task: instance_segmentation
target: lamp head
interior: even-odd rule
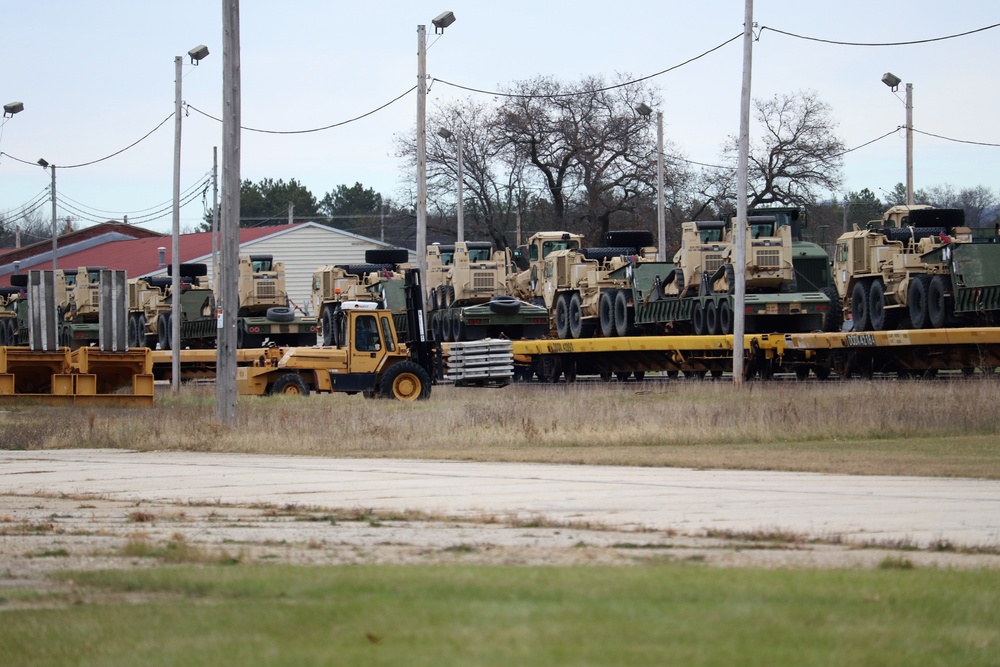
[[[209,55],[209,50],[207,46],[203,45],[199,45],[189,50],[188,54],[191,59],[191,64],[196,65],[203,59]]]
[[[652,114],[652,108],[643,102],[641,102],[634,108],[641,116],[647,117]]]
[[[41,158],[37,161],[37,165],[38,164],[44,168],[45,168],[49,167],[49,163],[43,158]]]
[[[456,18],[453,12],[447,10],[432,20],[432,22],[435,27],[435,34],[442,34],[446,28],[455,22]]]
[[[8,103],[3,106],[4,114],[5,118],[11,117],[16,114],[22,111],[24,107],[22,102],[15,101]]]
[[[886,72],[882,78],[882,82],[889,87],[895,92],[901,82],[900,78],[889,72]]]
[[[442,127],[438,130],[437,134],[445,140],[450,140],[453,135],[453,133],[447,129]]]

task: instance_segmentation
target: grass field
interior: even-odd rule
[[[240,399],[236,428],[216,426],[213,388],[184,388],[178,397],[162,396],[153,408],[133,410],[19,406],[0,415],[0,449],[84,447],[319,455],[341,457],[389,457],[811,471],[871,474],[1000,478],[1000,418],[995,407],[1000,384],[992,378],[966,381],[892,381],[816,383],[756,383],[738,391],[727,382],[682,381],[558,386],[517,385],[501,389],[436,387],[430,400],[411,404],[342,395]]]
[[[428,665],[764,665],[995,665],[1000,645],[1000,592],[996,573],[886,569],[863,571],[773,571],[713,570],[690,564],[633,568],[351,567],[330,569],[273,567],[148,570],[74,575],[73,605],[5,613],[0,628],[0,664],[37,666],[90,665],[124,666],[189,665]]]

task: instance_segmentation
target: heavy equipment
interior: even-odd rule
[[[935,328],[989,324],[995,322],[1000,310],[1000,243],[995,230],[972,230],[964,225],[964,210],[917,205],[892,207],[878,220],[869,222],[863,230],[858,226],[838,239],[833,262],[840,307],[846,319],[850,318],[854,331]]]
[[[366,397],[382,397],[408,401],[428,398],[441,356],[440,345],[426,336],[422,300],[422,287],[418,269],[406,269],[404,287],[407,309],[409,339],[404,341],[395,328],[392,313],[373,301],[342,301],[332,315],[334,347],[267,349],[252,364],[237,367],[237,383],[240,394],[308,394],[312,391],[329,392],[361,393]]]
[[[55,270],[54,277],[56,289],[56,304],[59,321],[58,341],[60,345],[74,349],[96,344],[99,338],[100,293],[100,272],[107,267],[80,267],[76,269]]]
[[[172,326],[171,321],[173,304],[172,283],[172,266],[168,264],[166,277],[161,276],[132,279],[128,281],[128,339],[130,347],[148,347],[154,350],[158,343],[161,350],[172,349]],[[214,347],[217,334],[215,297],[206,280],[207,265],[199,263],[181,263],[180,268],[180,292],[179,296],[181,349]]]

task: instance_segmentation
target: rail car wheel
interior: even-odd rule
[[[577,339],[583,337],[583,323],[582,300],[578,292],[574,292],[570,298],[568,308],[569,331],[572,338]]]
[[[617,331],[615,327],[615,318],[614,314],[615,304],[615,298],[617,294],[617,290],[607,290],[602,292],[599,301],[599,314],[601,334],[605,337],[613,337],[617,335]]]
[[[706,316],[704,302],[703,300],[699,300],[694,307],[692,321],[693,330],[695,335],[706,335]]]
[[[634,371],[633,375],[637,382],[638,381],[643,381],[646,373],[643,371]]]
[[[948,276],[936,275],[930,281],[927,293],[927,308],[930,325],[934,328],[942,328],[947,325],[953,308],[951,282]]]
[[[411,401],[428,398],[431,390],[431,378],[425,369],[411,361],[402,361],[388,368],[379,382],[379,394],[385,398],[393,398],[403,401]]]
[[[628,380],[631,375],[631,372],[618,372],[614,374],[616,378],[619,382],[624,382]]]
[[[868,315],[872,330],[878,331],[887,329],[887,319],[885,293],[885,287],[882,279],[875,279],[872,283],[869,290]]]
[[[613,374],[610,372],[601,372],[599,375],[600,379],[604,382],[609,382],[613,379]]]
[[[301,376],[297,373],[287,373],[278,378],[271,387],[269,393],[273,395],[291,395],[308,396],[310,392],[309,387]]]
[[[717,303],[714,301],[709,301],[705,309],[705,325],[706,333],[714,335],[719,333],[719,325],[718,308]]]
[[[556,328],[558,338],[565,339],[570,337],[569,316],[569,298],[567,294],[562,294],[557,297],[555,310],[556,318]]]
[[[854,331],[866,331],[870,329],[869,308],[869,281],[865,280],[861,280],[856,283],[852,291],[851,302],[851,309],[854,326]]]
[[[733,335],[733,320],[734,322],[732,308],[728,300],[723,300],[719,302],[718,311],[719,332],[724,335]]]
[[[908,299],[909,315],[913,328],[921,329],[929,327],[930,321],[928,307],[928,296],[930,276],[924,275],[920,275],[912,278],[908,291]]]
[[[797,366],[795,369],[795,373],[797,380],[804,381],[808,379],[810,370],[808,366]]]

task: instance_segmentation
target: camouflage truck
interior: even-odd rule
[[[237,326],[237,348],[254,348],[268,345],[283,346],[313,346],[317,344],[318,318],[299,313],[290,303],[287,291],[284,264],[274,260],[272,255],[240,255],[238,286],[239,304]]]
[[[167,350],[172,348],[172,310],[173,306],[172,281],[172,265],[168,265],[166,278],[162,276],[130,279],[128,283],[128,344],[132,347],[146,347]],[[199,263],[180,263],[179,298],[181,348],[209,348],[215,345],[217,333],[216,308],[214,294],[207,282],[207,265]]]
[[[1000,311],[1000,248],[995,234],[975,234],[965,225],[964,210],[917,205],[891,207],[880,220],[870,221],[863,230],[858,226],[838,238],[834,259],[834,274],[841,310],[856,331],[946,327],[951,325],[993,323]]]
[[[100,272],[107,267],[80,267],[76,269],[55,270],[54,281],[56,289],[56,304],[59,321],[58,341],[60,345],[76,349],[97,344],[99,340],[100,286]]]
[[[511,254],[504,250],[495,250],[491,242],[458,242],[452,245],[432,245],[427,248],[427,283],[430,327],[435,340],[450,342],[472,341],[487,338],[531,339],[545,336],[549,330],[548,311],[543,307],[515,298],[507,293],[507,279],[512,273]]]

